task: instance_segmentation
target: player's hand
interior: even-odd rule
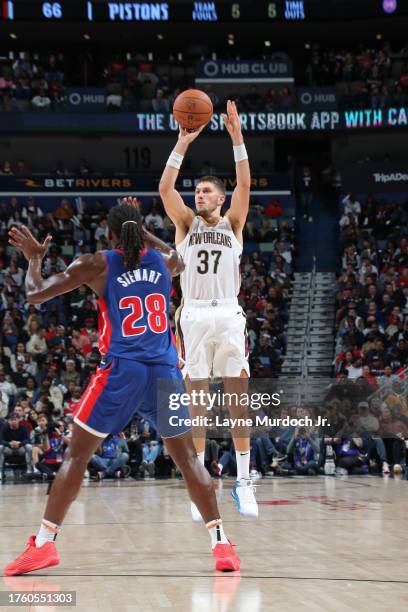
[[[226,128],[232,139],[233,145],[239,145],[244,143],[241,128],[240,120],[235,102],[228,99],[227,106],[227,114],[221,114],[224,124]]]
[[[121,199],[121,204],[129,205],[134,207],[135,208],[139,209],[139,202],[137,197],[127,196]]]
[[[43,243],[38,242],[29,229],[24,225],[19,228],[13,226],[9,232],[9,242],[11,245],[20,249],[25,257],[28,261],[33,258],[38,258],[43,259],[48,249],[48,246],[52,238],[51,234],[48,234]]]
[[[190,144],[196,139],[206,126],[206,124],[196,130],[192,131],[187,130],[183,128],[180,126],[179,130],[178,141],[188,146]]]

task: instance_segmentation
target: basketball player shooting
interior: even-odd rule
[[[78,494],[88,462],[100,443],[107,435],[121,432],[131,420],[136,412],[151,423],[165,441],[168,451],[181,471],[191,498],[200,510],[209,530],[216,569],[224,571],[239,570],[240,561],[231,544],[225,536],[211,479],[197,458],[190,429],[186,424],[170,428],[168,396],[158,393],[159,380],[171,381],[171,388],[183,385],[169,321],[169,300],[172,287],[171,276],[178,275],[185,266],[179,254],[144,229],[137,207],[126,202],[111,208],[108,217],[108,237],[112,246],[110,250],[80,256],[63,272],[44,279],[41,273],[42,264],[51,236],[40,244],[25,226],[10,229],[9,243],[22,251],[29,264],[25,283],[28,302],[39,304],[87,284],[99,297],[99,349],[103,357],[100,365],[84,393],[75,413],[73,434],[62,465],[52,485],[45,511],[37,536],[31,536],[24,551],[3,570],[7,576],[22,574],[60,564],[55,540],[68,509]],[[188,410],[183,408],[179,418],[189,419]]]
[[[251,181],[249,164],[236,105],[232,100],[227,102],[227,114],[222,115],[225,126],[231,138],[236,168],[236,186],[233,193],[230,207],[225,216],[221,217],[221,209],[226,199],[224,183],[218,177],[206,176],[200,178],[195,187],[196,214],[185,203],[175,187],[179,171],[190,144],[199,136],[204,127],[192,132],[180,127],[177,143],[168,160],[161,179],[159,189],[166,212],[176,226],[176,247],[185,262],[185,269],[181,277],[183,300],[177,324],[181,359],[184,363],[183,374],[189,381],[189,390],[209,390],[209,380],[211,376],[223,378],[225,394],[239,394],[247,391],[249,371],[247,349],[245,316],[237,301],[240,285],[240,273],[239,268],[243,247],[243,229],[248,214]],[[232,496],[240,513],[246,516],[258,516],[258,508],[254,493],[254,486],[249,476],[250,454],[250,432],[247,427],[232,430],[237,462],[237,481],[232,491]],[[194,428],[194,441],[199,459],[204,465],[205,449],[205,427]],[[245,409],[231,401],[229,408],[232,417],[246,417]],[[206,406],[201,405],[190,409],[194,416],[206,414]],[[202,520],[193,502],[192,515],[194,520]]]

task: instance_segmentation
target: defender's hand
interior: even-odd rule
[[[121,198],[121,204],[129,205],[134,207],[135,208],[139,209],[139,202],[137,197],[128,196]]]
[[[24,225],[19,229],[16,227],[12,227],[9,232],[9,243],[14,246],[20,249],[25,257],[28,261],[33,258],[38,258],[43,259],[48,249],[48,246],[52,238],[51,234],[48,234],[43,243],[39,243],[28,228]]]
[[[243,136],[242,136],[240,120],[235,102],[228,99],[227,106],[227,114],[223,114],[221,115],[226,128],[232,139],[233,145],[238,145],[243,144]]]

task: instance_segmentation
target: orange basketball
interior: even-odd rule
[[[173,115],[181,127],[188,130],[195,130],[206,124],[211,119],[213,112],[213,108],[212,101],[206,93],[200,90],[194,89],[190,89],[181,93],[176,99],[173,106]]]

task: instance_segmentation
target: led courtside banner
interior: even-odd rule
[[[4,133],[34,132],[51,133],[88,133],[92,132],[107,133],[151,133],[176,132],[179,126],[172,115],[157,113],[119,113],[115,114],[103,113],[51,113],[4,113],[0,115],[0,131]],[[352,131],[366,129],[376,130],[386,128],[400,128],[408,125],[408,107],[393,108],[383,109],[345,110],[296,111],[248,113],[240,113],[241,125],[244,132],[291,132]],[[215,133],[225,131],[220,114],[214,114],[205,131]]]

